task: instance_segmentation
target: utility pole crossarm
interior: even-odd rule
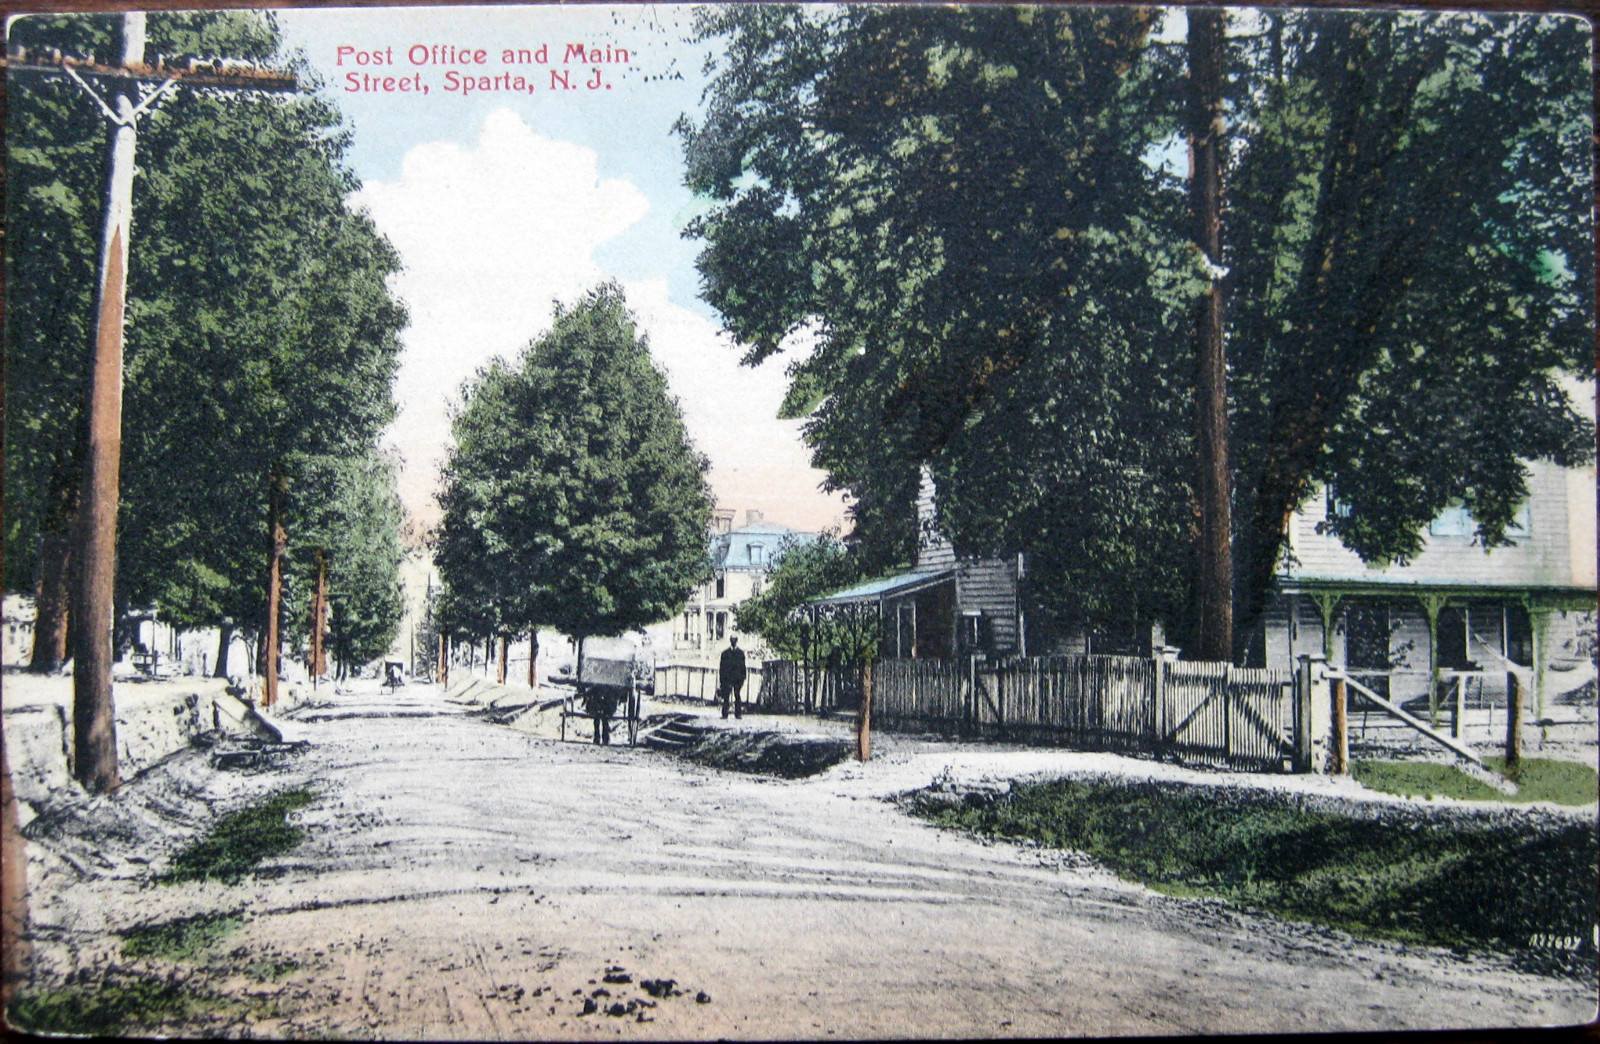
[[[192,59],[181,65],[169,65],[160,60],[154,65],[137,62],[124,65],[106,65],[90,59],[79,59],[54,53],[47,55],[31,55],[24,49],[10,53],[0,61],[0,68],[7,72],[91,76],[108,80],[165,83],[178,82],[188,86],[281,93],[293,93],[304,91],[296,76],[276,70],[229,62]]]

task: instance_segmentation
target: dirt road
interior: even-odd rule
[[[397,695],[346,695],[328,706],[303,708],[290,726],[309,748],[265,772],[208,774],[180,760],[166,770],[183,784],[141,778],[127,789],[167,787],[193,800],[239,803],[249,794],[308,784],[319,797],[300,814],[308,839],[242,884],[150,885],[150,868],[115,859],[80,880],[50,860],[35,880],[42,943],[58,964],[112,961],[119,930],[207,911],[240,913],[243,923],[199,958],[196,982],[271,1002],[209,1031],[245,1036],[451,1038],[820,1038],[1103,1035],[1572,1024],[1595,1017],[1592,987],[1427,950],[1352,941],[1339,934],[1231,912],[1220,904],[1165,898],[1050,853],[956,836],[906,816],[882,796],[940,771],[938,751],[893,756],[791,783],[709,770],[655,751],[559,743],[482,722],[420,686]]]

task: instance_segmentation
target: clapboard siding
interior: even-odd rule
[[[960,562],[957,574],[957,602],[961,612],[980,611],[991,620],[993,637],[997,647],[1014,649],[1017,645],[1016,582],[1013,568],[1010,563],[993,558]]]
[[[1527,535],[1516,537],[1517,545],[1486,550],[1468,536],[1439,536],[1423,532],[1423,550],[1405,566],[1370,567],[1332,535],[1316,531],[1327,518],[1327,497],[1323,490],[1312,496],[1293,518],[1290,529],[1290,549],[1294,558],[1285,578],[1341,579],[1364,582],[1455,585],[1465,582],[1489,585],[1593,588],[1595,584],[1594,547],[1595,469],[1565,469],[1550,462],[1529,462],[1529,525]],[[1573,512],[1586,512],[1587,519],[1576,519]]]
[[[956,565],[957,560],[953,545],[938,531],[935,484],[931,471],[927,466],[923,466],[916,506],[916,514],[918,522],[918,548],[916,567],[918,571],[932,571],[950,568]]]

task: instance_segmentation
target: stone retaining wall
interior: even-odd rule
[[[226,694],[223,679],[182,678],[146,684],[115,684],[114,693],[119,772],[126,781],[167,756],[190,745],[195,736],[211,731],[275,738],[270,720],[262,718],[249,703]],[[70,771],[72,740],[71,715],[72,686],[71,677],[28,678],[8,673],[4,683],[23,692],[8,693],[3,715],[3,732],[8,764],[23,820],[31,819],[56,791],[76,785]]]

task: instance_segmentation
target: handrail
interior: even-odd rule
[[[1327,677],[1342,679],[1352,688],[1357,690],[1401,721],[1460,756],[1470,761],[1481,768],[1488,768],[1473,751],[1430,727],[1404,710],[1400,706],[1381,696],[1365,685],[1351,677],[1346,671],[1331,667],[1327,669]]]

